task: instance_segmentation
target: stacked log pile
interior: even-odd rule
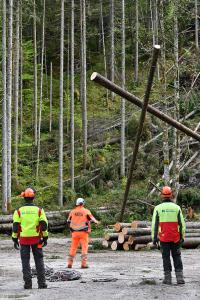
[[[46,212],[47,220],[48,218],[48,223],[49,231],[52,232],[61,232],[65,229],[67,228],[67,220],[70,210],[64,210],[62,211],[52,211]],[[0,233],[6,233],[10,234],[12,230],[12,226],[13,216],[11,215],[0,215]],[[110,210],[106,207],[99,207],[97,211],[97,213],[102,214],[108,213],[109,211]]]
[[[151,222],[145,221],[134,221],[131,223],[117,223],[113,225],[113,229],[106,232],[103,240],[102,245],[105,249],[110,249],[114,251],[119,250],[123,250],[127,251],[132,250],[138,251],[138,250],[147,248],[151,249],[155,248],[152,243],[151,234]],[[200,244],[200,222],[186,222],[186,232],[185,239],[183,244],[183,248],[197,248]]]
[[[56,211],[46,212],[47,220],[48,218],[49,230],[51,232],[56,232],[64,230],[66,228],[67,222],[66,222],[70,211],[69,210],[66,210],[62,211]],[[10,233],[12,230],[12,215],[1,215],[0,218],[0,233]]]

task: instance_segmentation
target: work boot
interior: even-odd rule
[[[82,264],[81,267],[82,269],[86,269],[90,267],[86,264],[87,265],[84,265]]]
[[[171,271],[165,271],[164,274],[164,278],[162,282],[164,284],[171,285],[172,284],[172,280]]]
[[[38,287],[38,289],[46,289],[47,288],[47,284],[45,283],[41,284],[39,284]]]
[[[177,282],[177,284],[185,284],[185,281],[183,275],[183,271],[175,271]]]
[[[25,282],[24,287],[24,289],[32,289],[32,282]]]
[[[74,257],[73,257],[69,255],[68,262],[68,268],[72,268],[73,262]]]

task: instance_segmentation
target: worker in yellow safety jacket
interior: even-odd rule
[[[84,209],[85,200],[82,198],[78,198],[76,201],[76,206],[70,213],[67,221],[69,224],[72,235],[72,241],[70,249],[69,257],[68,262],[68,268],[72,268],[74,258],[76,254],[79,243],[81,246],[81,268],[88,268],[87,262],[88,248],[89,233],[91,232],[91,227],[90,223],[93,222],[97,224],[101,223],[100,222],[96,220],[89,210],[85,208]]]
[[[25,289],[32,289],[32,278],[30,264],[30,249],[32,249],[34,259],[37,273],[38,287],[39,289],[47,288],[45,277],[45,271],[43,257],[43,252],[42,247],[47,246],[48,232],[48,222],[45,213],[43,209],[39,207],[34,205],[33,201],[35,197],[35,190],[32,188],[28,188],[19,196],[24,197],[24,205],[19,208],[15,210],[13,217],[12,239],[14,243],[14,249],[20,249],[21,260],[22,264],[22,269]]]

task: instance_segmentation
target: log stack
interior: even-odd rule
[[[62,231],[66,228],[67,222],[66,222],[70,211],[69,210],[66,210],[62,211],[56,211],[46,212],[47,220],[48,218],[49,230],[51,232],[57,232]],[[6,233],[10,234],[10,233],[12,230],[12,215],[1,215],[0,218],[0,233]]]
[[[134,221],[131,223],[117,223],[112,226],[113,227],[112,231],[109,230],[105,235],[102,244],[105,249],[110,249],[114,251],[118,250],[122,250],[126,251],[133,250],[137,251],[143,249],[148,248],[146,249],[151,249],[156,248],[152,246],[151,231],[151,222],[145,221]],[[186,232],[185,239],[183,244],[183,248],[189,249],[198,247],[200,244],[200,222],[186,222]]]

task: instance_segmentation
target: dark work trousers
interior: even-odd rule
[[[172,255],[175,271],[176,272],[181,271],[183,270],[183,266],[181,256],[181,246],[179,242],[178,243],[168,242],[160,242],[161,254],[162,252],[163,265],[164,271],[172,271],[172,267],[170,258],[170,254]]]
[[[43,253],[42,248],[38,248],[37,246],[39,245],[35,244],[37,245],[21,245],[20,252],[21,256],[22,266],[23,277],[25,284],[30,285],[31,285],[32,281],[31,271],[30,264],[30,251],[32,247],[33,258],[34,256],[35,265],[37,273],[38,286],[41,286],[45,284],[45,271],[43,257]]]

